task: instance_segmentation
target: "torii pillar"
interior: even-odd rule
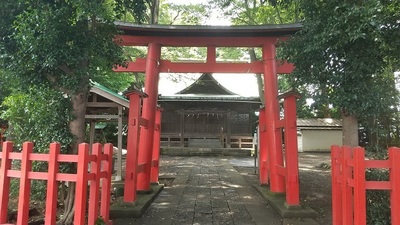
[[[153,149],[153,142],[155,125],[155,121],[157,106],[158,91],[159,75],[159,65],[161,54],[161,45],[154,43],[148,43],[148,53],[146,61],[145,84],[145,91],[149,97],[143,100],[142,117],[148,121],[148,125],[147,128],[141,128],[139,151],[138,160],[139,165],[142,164],[144,165],[143,172],[139,173],[137,179],[137,191],[150,191],[150,187],[151,165]]]
[[[270,168],[269,167],[270,177],[270,191],[277,193],[285,193],[285,178],[278,174],[277,167],[274,165],[283,166],[283,159],[281,135],[278,124],[280,119],[279,112],[279,102],[277,98],[278,94],[277,74],[276,51],[275,42],[266,42],[262,47],[262,54],[264,65],[263,64],[264,74],[264,80],[265,110],[267,141],[267,149]]]

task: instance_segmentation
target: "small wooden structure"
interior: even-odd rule
[[[242,97],[228,90],[216,81],[210,73],[203,73],[193,84],[173,95],[167,96],[160,95],[158,101],[163,110],[161,141],[161,146],[168,147],[235,148],[241,148],[254,149],[253,135],[257,119],[254,113],[259,107],[261,103],[258,97]]]
[[[331,145],[342,145],[343,132],[342,129],[342,124],[341,120],[337,119],[327,118],[318,118],[302,119],[298,118],[297,121],[297,132],[298,148],[299,152],[315,151],[320,152],[330,152]]]
[[[90,94],[88,99],[86,113],[85,117],[87,122],[90,123],[90,133],[89,137],[90,147],[93,143],[95,138],[95,128],[96,122],[118,122],[118,141],[117,145],[118,149],[117,154],[117,173],[115,179],[120,181],[122,178],[122,146],[123,142],[122,137],[122,133],[124,116],[123,115],[129,107],[129,100],[123,96],[116,93],[104,86],[96,82],[92,82],[92,86],[90,90]]]

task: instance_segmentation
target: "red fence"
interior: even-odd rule
[[[13,142],[4,142],[2,153],[0,153],[1,162],[0,173],[0,224],[7,224],[7,213],[9,201],[10,182],[11,178],[20,178],[20,184],[18,206],[17,225],[24,225],[28,224],[31,184],[31,180],[47,180],[46,206],[45,217],[45,225],[51,225],[56,224],[57,204],[58,182],[63,181],[76,182],[74,225],[81,225],[87,224],[94,225],[96,220],[100,217],[108,224],[112,224],[109,220],[110,191],[111,185],[112,161],[112,144],[104,144],[104,154],[102,151],[102,145],[97,143],[92,146],[92,154],[89,154],[89,144],[79,144],[78,155],[72,155],[60,154],[60,143],[51,143],[49,154],[39,154],[33,153],[33,143],[29,142],[24,143],[22,152],[13,152]],[[68,163],[77,163],[77,174],[60,173],[59,169],[59,162]],[[37,161],[48,162],[48,172],[32,172],[32,161]],[[16,170],[12,169],[12,160],[20,160],[21,164],[20,170]],[[89,199],[87,199],[88,187],[89,183]],[[90,172],[88,170],[90,163]]]
[[[366,225],[366,190],[390,190],[391,214],[391,225],[400,225],[400,148],[389,148],[389,156],[388,160],[366,160],[364,148],[358,147],[354,148],[346,147],[332,146],[331,150],[332,170],[332,199],[333,225]],[[365,174],[367,168],[389,169],[389,181],[366,181]]]

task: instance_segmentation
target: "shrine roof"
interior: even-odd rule
[[[283,36],[290,36],[301,30],[302,26],[300,23],[288,24],[284,24],[241,26],[221,26],[199,25],[141,25],[124,22],[115,22],[119,29],[123,31],[125,35],[144,36],[154,36],[177,37],[260,37]]]
[[[300,129],[341,129],[342,127],[342,122],[340,119],[324,118],[307,118],[309,119],[298,118],[297,121],[297,127]]]

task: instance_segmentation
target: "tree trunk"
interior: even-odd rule
[[[265,104],[264,89],[264,85],[262,77],[262,74],[256,74],[258,89],[259,97],[262,105],[264,106]],[[250,56],[251,62],[253,62],[257,60],[256,56],[255,51],[253,48],[249,48],[248,51]]]
[[[86,89],[83,93],[79,93],[71,96],[71,101],[73,110],[72,113],[75,119],[71,121],[69,125],[71,133],[76,137],[75,141],[71,145],[71,154],[77,154],[78,150],[78,144],[85,142],[85,119],[87,100],[87,93]],[[64,202],[64,212],[63,216],[57,224],[62,225],[73,225],[74,207],[75,187],[75,183],[68,183],[68,191],[67,196]],[[72,172],[76,172],[76,167],[71,168]]]
[[[343,145],[352,146],[350,147],[355,147],[359,145],[358,140],[358,120],[357,116],[353,115],[348,115],[344,112],[342,112],[342,118],[343,138]]]

